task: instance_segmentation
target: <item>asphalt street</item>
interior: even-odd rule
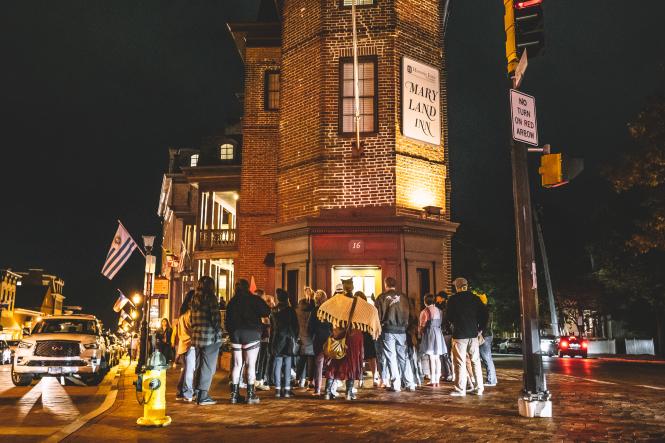
[[[162,429],[139,428],[134,423],[142,411],[134,399],[132,370],[117,379],[113,370],[99,387],[61,386],[56,379],[45,378],[29,387],[16,388],[12,385],[8,365],[0,367],[0,441],[39,441],[49,437],[67,437],[66,441],[131,441],[154,440],[181,441],[195,434],[200,441],[218,440],[221,436],[226,441],[321,441],[321,435],[335,431],[337,441],[404,441],[423,440],[444,441],[460,438],[487,440],[521,439],[532,440],[608,440],[626,438],[665,439],[665,362],[610,361],[603,359],[544,358],[548,384],[553,395],[554,419],[522,419],[516,413],[516,400],[521,384],[521,356],[494,355],[499,377],[499,386],[487,389],[484,398],[453,399],[448,394],[452,386],[448,384],[437,390],[426,388],[399,396],[377,389],[362,389],[356,402],[314,400],[307,392],[297,390],[298,398],[290,401],[275,400],[272,391],[261,392],[262,403],[259,407],[230,405],[225,400],[228,394],[225,372],[219,371],[212,394],[221,400],[219,405],[206,408],[174,401],[174,388],[178,370],[169,369],[167,396],[168,410],[174,421],[170,427]],[[110,409],[88,422],[87,418],[106,401],[114,380],[119,380],[118,398]],[[61,431],[77,423],[82,427],[65,433]]]
[[[665,396],[665,362],[639,361],[615,361],[614,359],[592,358],[583,359],[579,357],[573,358],[543,357],[543,364],[546,374],[561,380],[582,380],[593,383],[603,384],[609,386],[615,385],[621,389],[650,389],[656,391],[662,391]],[[518,370],[522,368],[522,355],[493,355],[497,368]]]
[[[0,442],[19,441],[42,441],[95,410],[102,404],[110,391],[116,368],[112,369],[99,386],[80,386],[67,382],[64,387],[57,378],[46,377],[27,387],[15,387],[11,380],[11,365],[1,365],[0,370],[0,416],[2,420],[0,424]]]

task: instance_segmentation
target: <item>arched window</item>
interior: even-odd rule
[[[232,160],[234,157],[234,146],[229,143],[225,143],[220,146],[220,160]]]
[[[199,154],[192,154],[190,158],[190,167],[196,167],[198,164],[199,158]]]

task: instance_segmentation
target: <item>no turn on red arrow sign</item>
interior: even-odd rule
[[[510,93],[511,111],[512,135],[514,140],[526,143],[534,146],[538,146],[538,137],[536,113],[535,98],[527,94],[522,93],[511,88]]]

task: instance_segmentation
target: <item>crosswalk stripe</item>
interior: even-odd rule
[[[60,427],[48,427],[30,426],[22,427],[0,426],[0,435],[18,435],[25,436],[29,435],[40,436],[45,436],[50,435],[56,432],[62,428]]]

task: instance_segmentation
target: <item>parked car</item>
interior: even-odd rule
[[[71,376],[79,378],[85,383],[91,385],[99,384],[109,369],[108,361],[106,357],[106,344],[101,333],[101,325],[95,316],[78,314],[47,317],[38,322],[29,336],[25,336],[20,342],[13,359],[11,373],[12,382],[17,386],[27,386],[36,378],[47,376]]]
[[[542,355],[553,356],[557,355],[558,350],[556,337],[553,335],[542,335],[540,338],[540,350]]]
[[[508,353],[515,353],[519,354],[522,353],[522,338],[511,338],[499,344],[499,352]]]
[[[0,364],[3,364],[2,365],[11,363],[11,355],[12,355],[10,346],[6,340],[0,340]]]
[[[587,358],[588,352],[588,340],[584,338],[580,337],[572,336],[565,336],[559,338],[558,345],[558,356],[561,357],[567,355],[571,357],[575,357],[577,355]]]
[[[120,363],[120,360],[124,354],[124,347],[121,340],[117,336],[113,334],[109,334],[110,347],[111,361],[112,362],[111,366],[114,366]]]
[[[11,352],[12,360],[20,341],[21,340],[7,340],[7,344],[8,343],[11,350]]]
[[[506,341],[507,339],[494,337],[496,338],[493,339],[491,350],[496,353],[500,352],[500,345]]]

